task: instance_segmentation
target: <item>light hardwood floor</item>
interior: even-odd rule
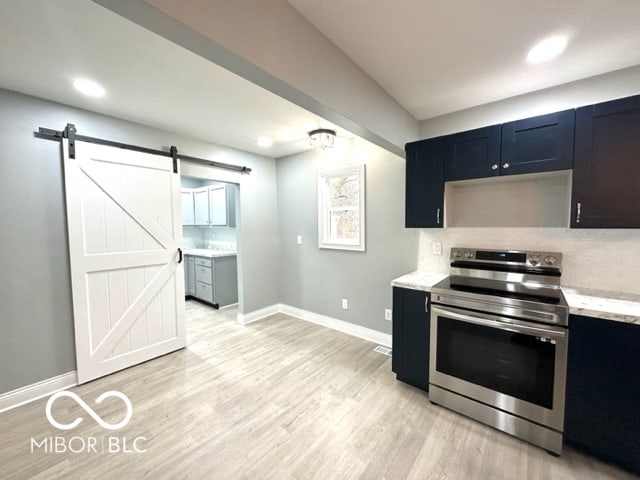
[[[430,404],[425,393],[397,381],[390,370],[390,358],[374,352],[374,344],[279,314],[248,326],[235,325],[235,308],[219,312],[189,300],[187,307],[189,348],[72,389],[93,407],[95,398],[107,390],[120,390],[130,398],[135,409],[130,424],[117,432],[106,432],[70,399],[57,400],[54,411],[57,421],[69,422],[79,416],[86,417],[78,427],[66,433],[53,428],[44,417],[46,399],[0,414],[0,479],[124,479],[137,478],[166,479],[464,479],[578,479],[583,480],[636,478],[631,475],[567,448],[561,457],[555,458],[544,451],[447,410]],[[46,453],[38,449],[31,453],[30,438],[40,441],[49,436],[102,438],[110,435],[132,439],[144,435],[146,453]],[[122,403],[113,398],[94,408],[106,422],[116,423],[123,418]],[[71,444],[78,449],[80,439]]]

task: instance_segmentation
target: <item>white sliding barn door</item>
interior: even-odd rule
[[[83,383],[184,347],[186,345],[184,319],[184,270],[179,261],[178,249],[181,244],[181,208],[180,175],[173,172],[172,158],[79,141],[75,142],[75,159],[69,159],[67,139],[63,143],[66,198],[73,300],[78,382]]]

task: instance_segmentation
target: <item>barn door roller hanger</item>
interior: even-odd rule
[[[108,146],[173,158],[173,169],[174,173],[178,173],[178,159],[202,164],[217,168],[225,169],[243,173],[250,173],[252,169],[245,166],[240,166],[179,154],[177,147],[172,145],[169,152],[128,144],[82,135],[78,135],[74,124],[69,123],[62,131],[41,127],[35,134],[37,137],[54,140],[60,140],[67,137],[69,144],[69,158],[75,159],[75,142],[80,141]]]

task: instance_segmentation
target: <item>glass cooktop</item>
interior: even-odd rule
[[[500,282],[485,282],[483,285],[481,281],[475,280],[476,285],[462,284],[456,280],[452,281],[451,277],[448,277],[433,287],[435,289],[445,290],[513,299],[547,304],[565,306],[566,302],[560,289],[542,288],[533,287],[518,283]],[[464,280],[468,282],[469,278]]]

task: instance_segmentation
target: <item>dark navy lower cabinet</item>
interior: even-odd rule
[[[502,125],[502,140],[500,174],[504,175],[523,174],[572,169],[573,165],[574,139],[575,109],[563,111],[510,122]]]
[[[631,324],[581,316],[571,315],[570,319],[564,438],[566,443],[595,457],[640,475],[640,325]]]
[[[430,315],[429,292],[393,287],[392,362],[392,369],[396,374],[397,379],[410,384],[426,391],[428,390],[428,372]]]

